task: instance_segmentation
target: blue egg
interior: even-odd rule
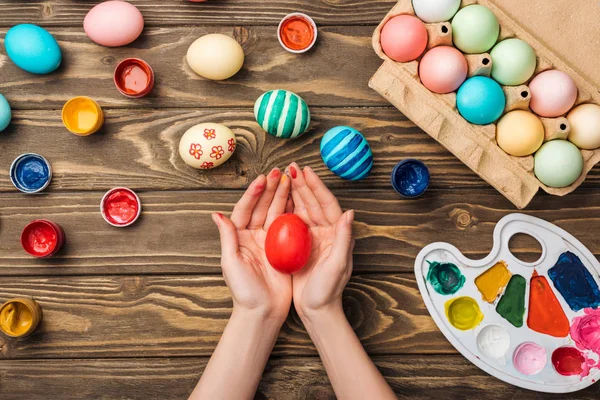
[[[12,116],[11,109],[11,108],[8,102],[4,96],[0,94],[0,132],[7,128],[11,121]]]
[[[373,165],[373,157],[371,149],[368,143],[361,133],[355,129],[345,126],[338,126],[328,131],[321,140],[320,147],[321,156],[328,168],[335,174],[343,179],[352,180],[359,180],[367,177]]]
[[[398,163],[393,170],[391,178],[393,188],[400,194],[405,197],[410,198],[418,197],[425,192],[429,185],[430,179],[430,175],[429,170],[423,162],[415,159],[405,159]]]
[[[490,78],[481,76],[475,76],[465,81],[458,90],[456,100],[459,113],[468,121],[473,124],[482,125],[493,123],[502,115],[506,104],[506,97],[501,87],[497,82]]]
[[[20,68],[28,72],[36,74],[46,74],[52,72],[58,68],[62,59],[62,54],[59,45],[53,36],[46,30],[38,26],[30,24],[21,24],[13,27],[6,33],[5,40],[5,47],[8,57]]]
[[[35,193],[44,190],[49,184],[51,180],[52,174],[51,166],[45,158],[40,155],[33,153],[25,153],[16,158],[13,162],[10,168],[10,178],[14,186],[19,190],[25,193]]]

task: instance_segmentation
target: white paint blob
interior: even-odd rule
[[[488,325],[481,330],[477,337],[477,345],[482,354],[490,358],[497,359],[502,358],[508,351],[510,347],[510,336],[508,331],[504,328],[498,325]]]

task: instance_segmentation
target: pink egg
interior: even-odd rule
[[[384,26],[381,32],[380,40],[384,53],[394,61],[402,62],[406,62],[414,60],[420,56],[426,48],[428,40],[428,35],[424,23],[416,17],[409,15],[400,15],[390,19]]]
[[[85,17],[83,26],[86,33],[91,40],[98,44],[109,47],[115,47],[127,45],[137,39],[143,30],[144,24],[144,20],[140,11],[133,5],[124,1],[105,1],[92,8]]]
[[[433,92],[442,94],[452,92],[458,89],[467,77],[468,69],[467,61],[462,53],[453,47],[445,46],[438,46],[428,51],[423,57],[419,65],[419,76],[423,85]]]
[[[568,112],[573,106],[577,98],[578,90],[576,85],[572,78],[564,72],[557,70],[548,70],[537,75],[529,84],[531,96],[530,108],[537,114],[544,117],[558,117]]]

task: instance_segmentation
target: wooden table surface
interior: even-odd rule
[[[13,106],[13,124],[0,135],[0,301],[19,296],[35,297],[44,310],[44,321],[35,335],[20,341],[0,337],[0,399],[185,399],[196,383],[227,322],[233,304],[220,273],[218,236],[209,216],[214,211],[229,212],[249,182],[259,174],[295,161],[313,167],[338,196],[344,208],[356,209],[355,272],[345,292],[344,305],[348,317],[370,355],[400,397],[440,398],[534,399],[550,397],[510,386],[484,373],[461,356],[440,333],[420,297],[412,270],[417,251],[432,241],[450,241],[471,257],[481,257],[491,250],[493,226],[515,207],[369,88],[366,84],[381,62],[370,47],[370,34],[395,1],[391,0],[212,0],[204,4],[189,4],[182,0],[133,0],[145,17],[146,27],[140,39],[125,48],[106,48],[93,44],[82,30],[82,20],[95,1],[52,0],[23,2],[0,0],[0,39],[13,24],[29,22],[44,26],[57,38],[63,51],[63,64],[56,73],[37,77],[20,70],[0,51],[0,90]],[[292,313],[283,327],[256,398],[293,399],[334,398],[333,393],[317,353],[296,314]],[[575,235],[596,254],[600,253],[600,174],[596,168],[581,188],[563,199],[539,193],[525,213],[549,220]],[[360,183],[347,183],[330,174],[319,157],[319,140],[327,129],[337,125],[351,125],[363,132],[373,148],[376,162],[371,177]],[[288,141],[268,137],[253,120],[252,105],[261,93],[279,87],[297,92],[310,104],[313,117],[312,129],[298,140]],[[244,69],[231,80],[215,83],[198,78],[184,63],[185,52],[194,39],[211,31],[232,35],[242,43],[247,57]],[[239,148],[226,165],[205,174],[186,167],[177,154],[178,139],[187,128],[202,122],[221,122],[231,127],[238,138]],[[63,226],[68,240],[62,253],[50,260],[38,260],[25,255],[18,238],[24,225],[35,218],[49,218]],[[10,161],[23,152],[39,152],[51,161],[55,177],[43,195],[23,195],[15,190],[8,177]],[[298,10],[312,15],[320,27],[318,44],[310,53],[296,57],[282,50],[276,38],[276,27],[283,15]],[[86,139],[69,134],[60,122],[60,110],[65,101],[78,94],[95,98],[106,112],[104,130]],[[151,96],[138,100],[124,98],[115,89],[111,75],[118,60],[136,56],[150,62],[158,80]],[[138,191],[143,203],[143,217],[129,229],[116,229],[103,222],[98,205],[105,190],[122,185]],[[392,166],[405,157],[417,157],[429,164],[433,177],[430,191],[415,201],[400,200],[388,183]],[[513,252],[524,260],[537,258],[537,243],[518,237],[513,244]],[[572,396],[583,399],[599,399],[599,384]]]

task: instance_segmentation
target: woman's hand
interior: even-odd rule
[[[220,232],[222,256],[221,265],[226,283],[231,291],[234,304],[234,314],[241,312],[263,318],[275,319],[283,324],[289,312],[292,296],[292,287],[291,276],[278,272],[270,266],[266,258],[264,248],[266,232],[272,221],[287,210],[291,213],[292,205],[289,196],[291,179],[274,168],[267,176],[261,175],[255,179],[235,206],[230,219],[218,213],[211,215]]]
[[[293,276],[293,298],[296,310],[302,319],[310,316],[321,311],[342,311],[342,293],[352,273],[352,254],[354,243],[352,232],[352,224],[355,212],[351,210],[343,213],[337,200],[312,169],[306,166],[303,172],[295,162],[288,167],[288,172],[292,179],[292,196],[294,204],[294,211],[310,228],[313,246],[311,257],[306,267]]]

